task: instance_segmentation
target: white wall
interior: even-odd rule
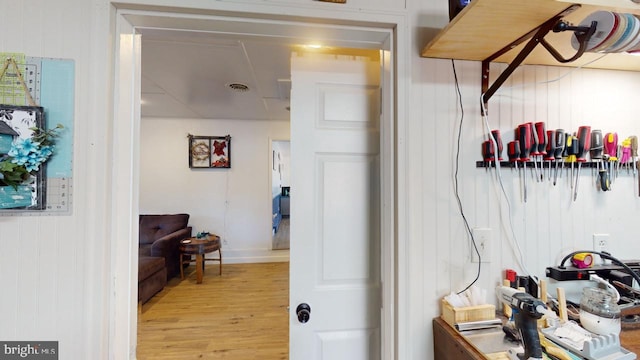
[[[272,261],[284,261],[288,258],[280,252],[272,252],[270,177],[270,138],[285,139],[289,137],[289,122],[279,121],[219,120],[144,118],[141,125],[140,194],[140,214],[189,213],[194,235],[201,231],[216,233],[223,239],[225,263]],[[188,164],[188,134],[206,136],[218,136],[231,135],[231,169],[189,169]]]
[[[68,0],[54,2],[38,0],[15,1],[1,0],[0,7],[3,28],[13,30],[0,32],[0,52],[20,52],[30,56],[71,59],[75,61],[75,109],[73,171],[73,210],[70,215],[40,216],[0,216],[0,280],[3,290],[0,300],[0,340],[46,340],[59,341],[61,359],[83,359],[96,358],[108,352],[109,305],[108,300],[109,269],[111,244],[107,225],[110,221],[108,184],[110,175],[109,142],[111,138],[108,78],[110,71],[108,7],[104,1]]]
[[[0,297],[0,340],[59,340],[63,359],[109,358],[109,322],[114,299],[131,295],[107,292],[111,284],[127,280],[111,277],[113,270],[110,202],[116,190],[111,189],[113,140],[110,95],[113,33],[108,0],[36,0],[4,1],[0,1],[3,27],[14,30],[0,33],[0,49],[34,56],[74,59],[76,66],[76,84],[74,158],[74,212],[67,216],[30,216],[0,217],[0,272],[5,296]],[[451,189],[457,112],[450,61],[419,58],[419,52],[429,38],[449,21],[445,0],[349,0],[345,6],[308,0],[275,1],[133,0],[123,2],[287,15],[377,21],[390,14],[408,18],[399,29],[398,43],[407,53],[401,53],[397,147],[399,152],[398,197],[401,204],[397,221],[400,249],[398,264],[404,285],[398,299],[402,359],[428,359],[432,357],[431,319],[439,314],[438,300],[446,293],[459,289],[474,277],[475,265],[468,262],[470,249]],[[531,185],[530,199],[526,206],[512,198],[512,212],[516,237],[526,252],[526,266],[539,276],[547,265],[553,264],[561,250],[589,245],[592,232],[611,233],[612,252],[626,258],[639,258],[640,250],[635,237],[639,226],[640,202],[631,191],[632,181],[625,177],[617,180],[611,193],[603,194],[590,190],[588,173],[584,174],[578,202],[570,203],[564,187],[549,188],[546,184]],[[537,86],[533,90],[512,89],[490,101],[491,124],[506,133],[516,124],[534,119],[547,121],[549,126],[573,129],[585,123],[626,134],[638,131],[636,122],[639,75],[632,73],[580,70],[561,82]],[[494,236],[493,261],[483,268],[480,286],[492,287],[505,267],[516,267],[502,226],[509,222],[498,217],[498,197],[487,172],[473,166],[479,157],[482,134],[478,105],[479,101],[480,64],[469,62],[457,62],[465,107],[465,119],[460,174],[463,204],[471,227],[492,227]],[[556,68],[528,67],[514,75],[513,84],[554,78],[563,71]],[[513,175],[505,171],[506,193],[514,195]],[[234,156],[234,172],[238,158]]]
[[[559,264],[560,258],[573,250],[592,249],[592,233],[606,233],[611,235],[611,253],[623,259],[636,259],[640,254],[640,245],[635,239],[640,211],[637,183],[630,174],[622,174],[616,181],[611,192],[597,192],[591,171],[583,169],[577,201],[572,201],[567,174],[555,187],[548,182],[538,183],[527,172],[528,202],[523,204],[517,173],[503,167],[502,176],[509,205],[496,185],[495,172],[475,168],[475,162],[481,159],[480,145],[485,138],[479,108],[480,80],[480,63],[456,61],[465,114],[462,130],[459,181],[461,199],[466,217],[471,228],[492,228],[491,262],[483,265],[478,285],[490,291],[499,283],[508,267],[522,274],[526,271],[513,259],[517,252],[513,243],[517,242],[522,251],[524,265],[532,275],[545,278],[545,267]],[[420,110],[425,121],[413,124],[412,137],[422,143],[421,178],[415,178],[415,188],[421,196],[416,205],[422,207],[419,229],[424,243],[413,242],[413,261],[421,264],[422,281],[413,280],[416,292],[423,293],[422,304],[424,324],[439,313],[438,300],[450,291],[460,291],[474,279],[478,265],[470,262],[472,248],[452,193],[452,179],[457,127],[462,113],[457,109],[451,61],[422,59],[414,74],[416,97],[427,102]],[[492,128],[502,130],[504,144],[514,139],[513,130],[519,123],[545,121],[548,129],[563,128],[574,133],[583,124],[606,132],[617,131],[621,138],[640,133],[640,127],[635,120],[639,105],[631,95],[640,91],[640,75],[636,73],[581,69],[556,82],[546,83],[572,70],[567,68],[535,66],[528,66],[518,69],[489,104],[489,120]],[[505,66],[495,66],[490,78],[496,79],[498,69]],[[498,303],[492,296],[489,301]]]

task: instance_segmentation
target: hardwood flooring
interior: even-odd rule
[[[273,237],[273,250],[284,250],[290,248],[290,218],[291,217],[287,216],[282,218],[280,223],[278,227],[278,231],[276,233]]]
[[[181,281],[179,277],[173,278],[165,288],[142,307],[138,315],[138,337],[137,358],[143,360],[150,359],[174,359],[185,360],[194,359],[265,360],[288,359],[289,334],[288,320],[289,262],[275,263],[245,264],[223,264],[223,275],[218,276],[218,266],[207,266],[202,284],[196,284],[195,266],[189,266],[185,271],[185,280]]]

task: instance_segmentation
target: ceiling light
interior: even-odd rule
[[[248,86],[248,85],[241,83],[231,83],[226,85],[228,87],[234,91],[237,92],[246,92],[250,90]]]
[[[304,46],[305,48],[312,49],[321,49],[322,47],[322,45],[318,44],[308,44]]]

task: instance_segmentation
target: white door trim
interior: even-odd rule
[[[139,192],[138,185],[138,146],[140,118],[139,109],[139,76],[134,52],[120,51],[119,47],[121,36],[132,36],[138,24],[131,22],[127,16],[133,14],[139,18],[158,16],[158,11],[146,11],[137,6],[135,10],[120,8],[115,12],[114,25],[114,98],[113,139],[111,145],[113,152],[113,194],[111,208],[112,253],[109,261],[111,278],[109,326],[109,359],[135,359],[137,335],[137,304],[134,295],[137,289],[137,225]],[[408,271],[407,240],[406,195],[397,190],[406,179],[404,165],[406,157],[405,134],[406,89],[409,84],[408,78],[409,48],[403,39],[407,37],[406,20],[404,15],[392,14],[376,14],[366,19],[352,19],[350,23],[367,20],[370,31],[387,31],[392,61],[391,87],[382,103],[390,108],[383,108],[382,115],[382,200],[382,266],[383,272],[382,359],[406,358],[409,340],[408,295]],[[233,18],[262,24],[266,20],[242,16],[242,9],[238,7]],[[271,16],[275,19],[280,6],[260,6],[269,10],[265,17]],[[220,19],[221,16],[188,14],[201,19]],[[183,18],[185,13],[161,13],[166,18],[176,17]],[[300,18],[293,16],[285,21],[279,16],[277,22],[289,24]],[[328,25],[336,14],[332,12],[324,20]],[[341,15],[363,17],[362,13]],[[296,9],[301,13],[310,9]],[[296,11],[295,7],[291,6],[293,15]],[[341,21],[341,27],[349,27]]]

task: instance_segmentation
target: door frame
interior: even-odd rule
[[[224,12],[216,13],[214,9],[199,11],[191,9],[164,8],[134,5],[130,7],[112,6],[113,56],[113,109],[111,149],[113,158],[110,231],[111,235],[111,258],[108,263],[110,275],[109,358],[135,359],[137,343],[137,302],[135,296],[137,289],[137,252],[139,180],[140,74],[140,37],[137,28],[150,27],[154,19],[187,19],[215,23],[229,19],[246,21],[258,27],[268,21],[288,26],[309,25],[309,8],[290,6],[290,15],[282,16],[278,6],[265,4],[252,7],[260,16],[245,13],[246,6],[217,2],[211,6],[225,6]],[[382,89],[381,114],[381,194],[382,217],[381,226],[382,316],[381,353],[383,359],[404,358],[409,345],[408,286],[408,259],[405,235],[408,226],[399,219],[406,219],[406,195],[398,191],[399,184],[406,182],[403,169],[406,154],[404,137],[406,98],[409,47],[402,39],[407,38],[404,13],[379,14],[347,13],[338,16],[335,11],[316,11],[313,26],[320,28],[332,27],[356,28],[366,34],[387,33],[379,47],[387,46],[386,53],[391,55],[390,82]],[[360,38],[347,38],[354,35],[346,30],[344,41],[363,42]],[[347,19],[335,19],[344,15]]]

